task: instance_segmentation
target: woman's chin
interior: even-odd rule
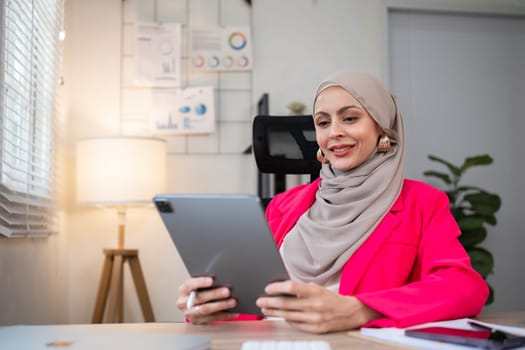
[[[356,167],[356,165],[351,163],[338,161],[334,161],[336,162],[331,162],[332,168],[337,171],[340,172],[346,172]]]

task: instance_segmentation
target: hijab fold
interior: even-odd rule
[[[297,223],[284,240],[282,247],[284,261],[291,275],[304,282],[312,282],[323,285],[337,277],[345,263],[360,246],[365,242],[388,212],[398,197],[403,184],[404,148],[404,137],[403,122],[394,98],[378,80],[368,74],[344,71],[335,73],[319,84],[314,97],[314,103],[321,92],[330,87],[337,86],[344,89],[357,99],[372,117],[394,142],[390,150],[386,153],[374,152],[362,165],[345,172],[340,172],[332,168],[331,164],[323,164],[320,174],[322,179],[314,203],[299,219]]]

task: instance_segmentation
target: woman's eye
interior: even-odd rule
[[[359,118],[355,116],[346,116],[342,119],[346,122],[353,122],[357,120]]]
[[[328,125],[330,123],[327,121],[318,121],[317,124],[318,127],[324,127]]]

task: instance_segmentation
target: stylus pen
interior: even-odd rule
[[[476,327],[491,331],[492,333],[499,332],[507,337],[511,338],[516,337],[523,338],[523,337],[517,334],[511,333],[508,332],[485,324],[484,323],[473,320],[468,320],[467,323],[475,327]]]
[[[186,309],[190,309],[192,308],[195,301],[196,296],[197,292],[194,290],[192,290],[189,295],[187,301],[186,305]]]

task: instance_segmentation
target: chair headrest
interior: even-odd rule
[[[288,116],[280,116],[258,115],[254,118],[253,125],[253,150],[257,166],[261,172],[265,173],[282,174],[308,174],[318,178],[321,165],[316,158],[316,154],[318,147],[315,136],[315,130],[312,115]]]

